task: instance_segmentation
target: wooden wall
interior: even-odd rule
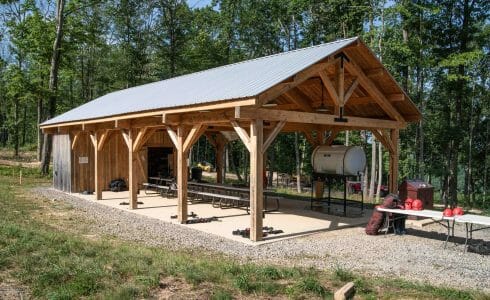
[[[67,192],[71,192],[72,185],[71,184],[71,177],[72,173],[71,164],[71,142],[69,134],[61,134],[53,136],[53,184],[54,188]]]
[[[102,173],[101,173],[103,185],[102,186],[103,190],[109,190],[109,184],[111,180],[120,178],[124,179],[127,184],[129,175],[128,171],[129,167],[128,159],[128,149],[122,135],[119,131],[113,131],[106,142],[101,152]]]
[[[94,191],[95,187],[94,172],[94,149],[88,132],[81,132],[78,137],[73,149],[71,149],[72,138],[68,135],[54,135],[53,144],[53,166],[55,174],[54,179],[54,187],[61,190],[74,193],[86,191]],[[108,190],[110,181],[119,178],[123,178],[128,184],[129,174],[128,149],[120,131],[114,130],[105,143],[101,153],[102,172],[101,173],[103,186],[103,190]],[[158,130],[147,141],[138,154],[142,163],[142,168],[138,165],[136,172],[139,184],[148,181],[147,176],[147,147],[174,147],[166,131],[162,130]],[[176,157],[175,154],[170,162],[172,171],[176,163]]]
[[[78,137],[72,151],[72,187],[71,192],[94,191],[95,187],[94,176],[94,148],[91,142],[89,134],[85,132],[81,132]],[[85,163],[85,158],[87,158],[89,162]]]

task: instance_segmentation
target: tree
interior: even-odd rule
[[[56,36],[53,45],[49,81],[49,90],[50,94],[48,100],[48,119],[54,117],[56,113],[56,107],[58,87],[58,74],[61,56],[61,44],[63,36],[64,14],[65,0],[57,0],[56,11]],[[43,150],[43,154],[41,164],[41,173],[45,175],[49,174],[49,168],[52,149],[52,137],[49,133],[44,135]]]

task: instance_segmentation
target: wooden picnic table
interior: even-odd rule
[[[196,197],[200,196],[204,198],[211,198],[213,206],[222,208],[229,207],[233,207],[240,208],[245,207],[249,214],[250,201],[249,198],[250,189],[245,187],[235,187],[227,185],[210,183],[194,182],[190,182],[188,182],[188,193]],[[264,211],[268,212],[273,211],[277,211],[279,208],[279,197],[271,190],[264,190]],[[160,186],[164,184],[169,185],[174,182],[174,179],[157,177],[149,177],[149,180],[153,181]],[[269,199],[275,200],[277,206],[273,209],[267,209],[267,200]],[[217,200],[219,204],[216,204]]]

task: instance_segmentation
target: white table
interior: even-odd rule
[[[451,236],[454,237],[454,226],[456,217],[445,217],[441,211],[431,210],[426,209],[424,210],[413,210],[393,209],[378,207],[377,210],[381,212],[385,212],[385,218],[386,230],[385,235],[389,229],[389,213],[410,216],[414,216],[433,219],[436,222],[447,229],[447,234],[446,239],[444,243],[444,248],[446,248],[448,240]]]
[[[456,222],[465,224],[466,233],[465,246],[465,252],[467,249],[468,241],[472,239],[472,233],[476,231],[487,229],[490,229],[490,217],[486,216],[477,215],[471,214],[467,214],[456,217],[455,220]],[[483,226],[473,229],[473,224]]]

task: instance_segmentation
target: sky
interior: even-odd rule
[[[190,8],[201,8],[206,6],[210,4],[211,2],[211,0],[187,0],[187,2]]]

